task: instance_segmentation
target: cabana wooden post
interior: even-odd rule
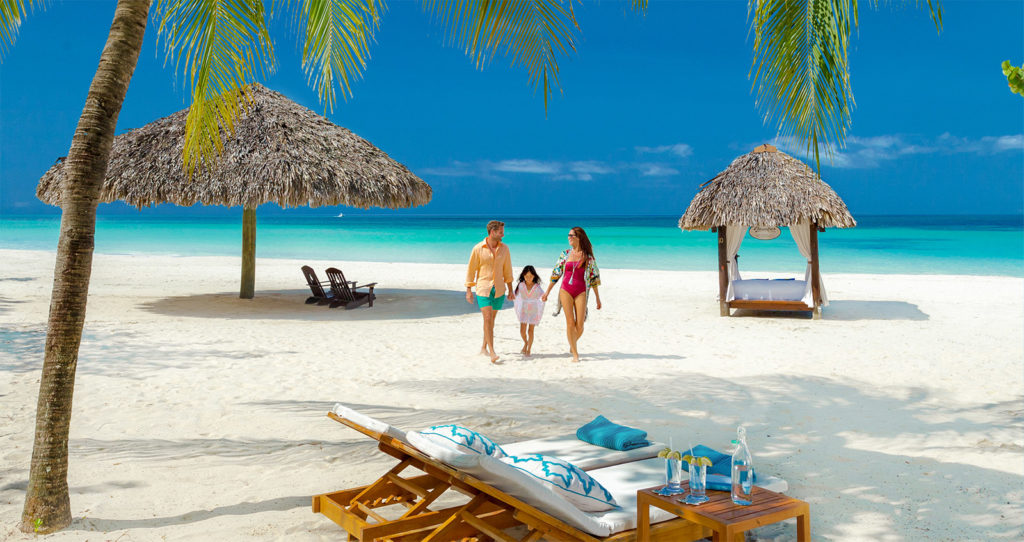
[[[857,225],[845,204],[827,184],[804,163],[766,144],[756,147],[752,152],[736,158],[726,169],[704,184],[678,222],[682,230],[710,230],[717,233],[720,315],[729,316],[732,309],[810,311],[816,319],[821,317],[822,306],[828,303],[822,287],[819,259],[818,233],[828,227],[846,228]],[[745,235],[747,227],[774,227],[805,228],[799,232],[808,263],[805,279],[810,281],[809,293],[798,299],[731,299],[730,292],[739,281],[729,273],[738,269],[731,260],[729,236],[738,231]]]

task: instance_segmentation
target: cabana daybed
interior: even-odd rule
[[[726,169],[704,184],[678,223],[682,230],[710,230],[718,234],[719,297],[721,316],[729,316],[732,309],[812,311],[814,318],[820,318],[822,307],[829,303],[819,269],[818,252],[818,233],[829,227],[843,228],[857,225],[845,204],[831,188],[804,163],[778,150],[773,145],[760,145],[750,153],[737,157]],[[768,230],[783,227],[788,228],[807,264],[803,280],[742,279],[738,267],[738,252],[749,228]]]

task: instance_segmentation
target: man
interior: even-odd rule
[[[483,317],[483,343],[480,353],[489,356],[492,363],[498,364],[499,357],[495,352],[493,338],[494,325],[497,312],[502,308],[506,295],[510,301],[515,299],[512,288],[513,276],[509,247],[501,242],[504,235],[504,222],[493,220],[487,224],[487,237],[473,248],[468,265],[466,281],[466,299],[468,303],[475,304],[479,307]]]

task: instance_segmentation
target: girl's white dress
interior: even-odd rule
[[[535,283],[532,288],[528,288],[525,282],[518,285],[515,292],[514,309],[520,323],[537,325],[540,322],[545,304],[541,299],[544,289],[540,285]]]

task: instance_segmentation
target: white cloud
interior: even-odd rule
[[[693,152],[692,147],[685,143],[677,143],[677,144],[654,146],[638,146],[634,148],[639,153],[656,154],[670,153],[681,157],[689,157]]]
[[[561,169],[561,165],[553,162],[543,162],[531,159],[515,159],[511,160],[503,160],[494,165],[493,169],[497,171],[517,173],[544,174],[554,174],[559,173]]]
[[[645,164],[640,167],[642,176],[669,176],[678,175],[679,171],[673,168],[657,164]]]
[[[837,150],[830,145],[822,146],[820,153],[822,164],[838,168],[862,169],[879,167],[883,162],[893,160],[906,155],[941,153],[950,154],[968,154],[989,155],[1011,150],[1024,149],[1024,134],[997,136],[987,136],[976,139],[954,136],[947,132],[935,138],[925,138],[895,135],[882,135],[870,137],[848,137],[844,150]],[[806,145],[790,136],[781,136],[775,139],[775,145],[786,152],[801,157],[808,158],[814,155],[806,151]]]

